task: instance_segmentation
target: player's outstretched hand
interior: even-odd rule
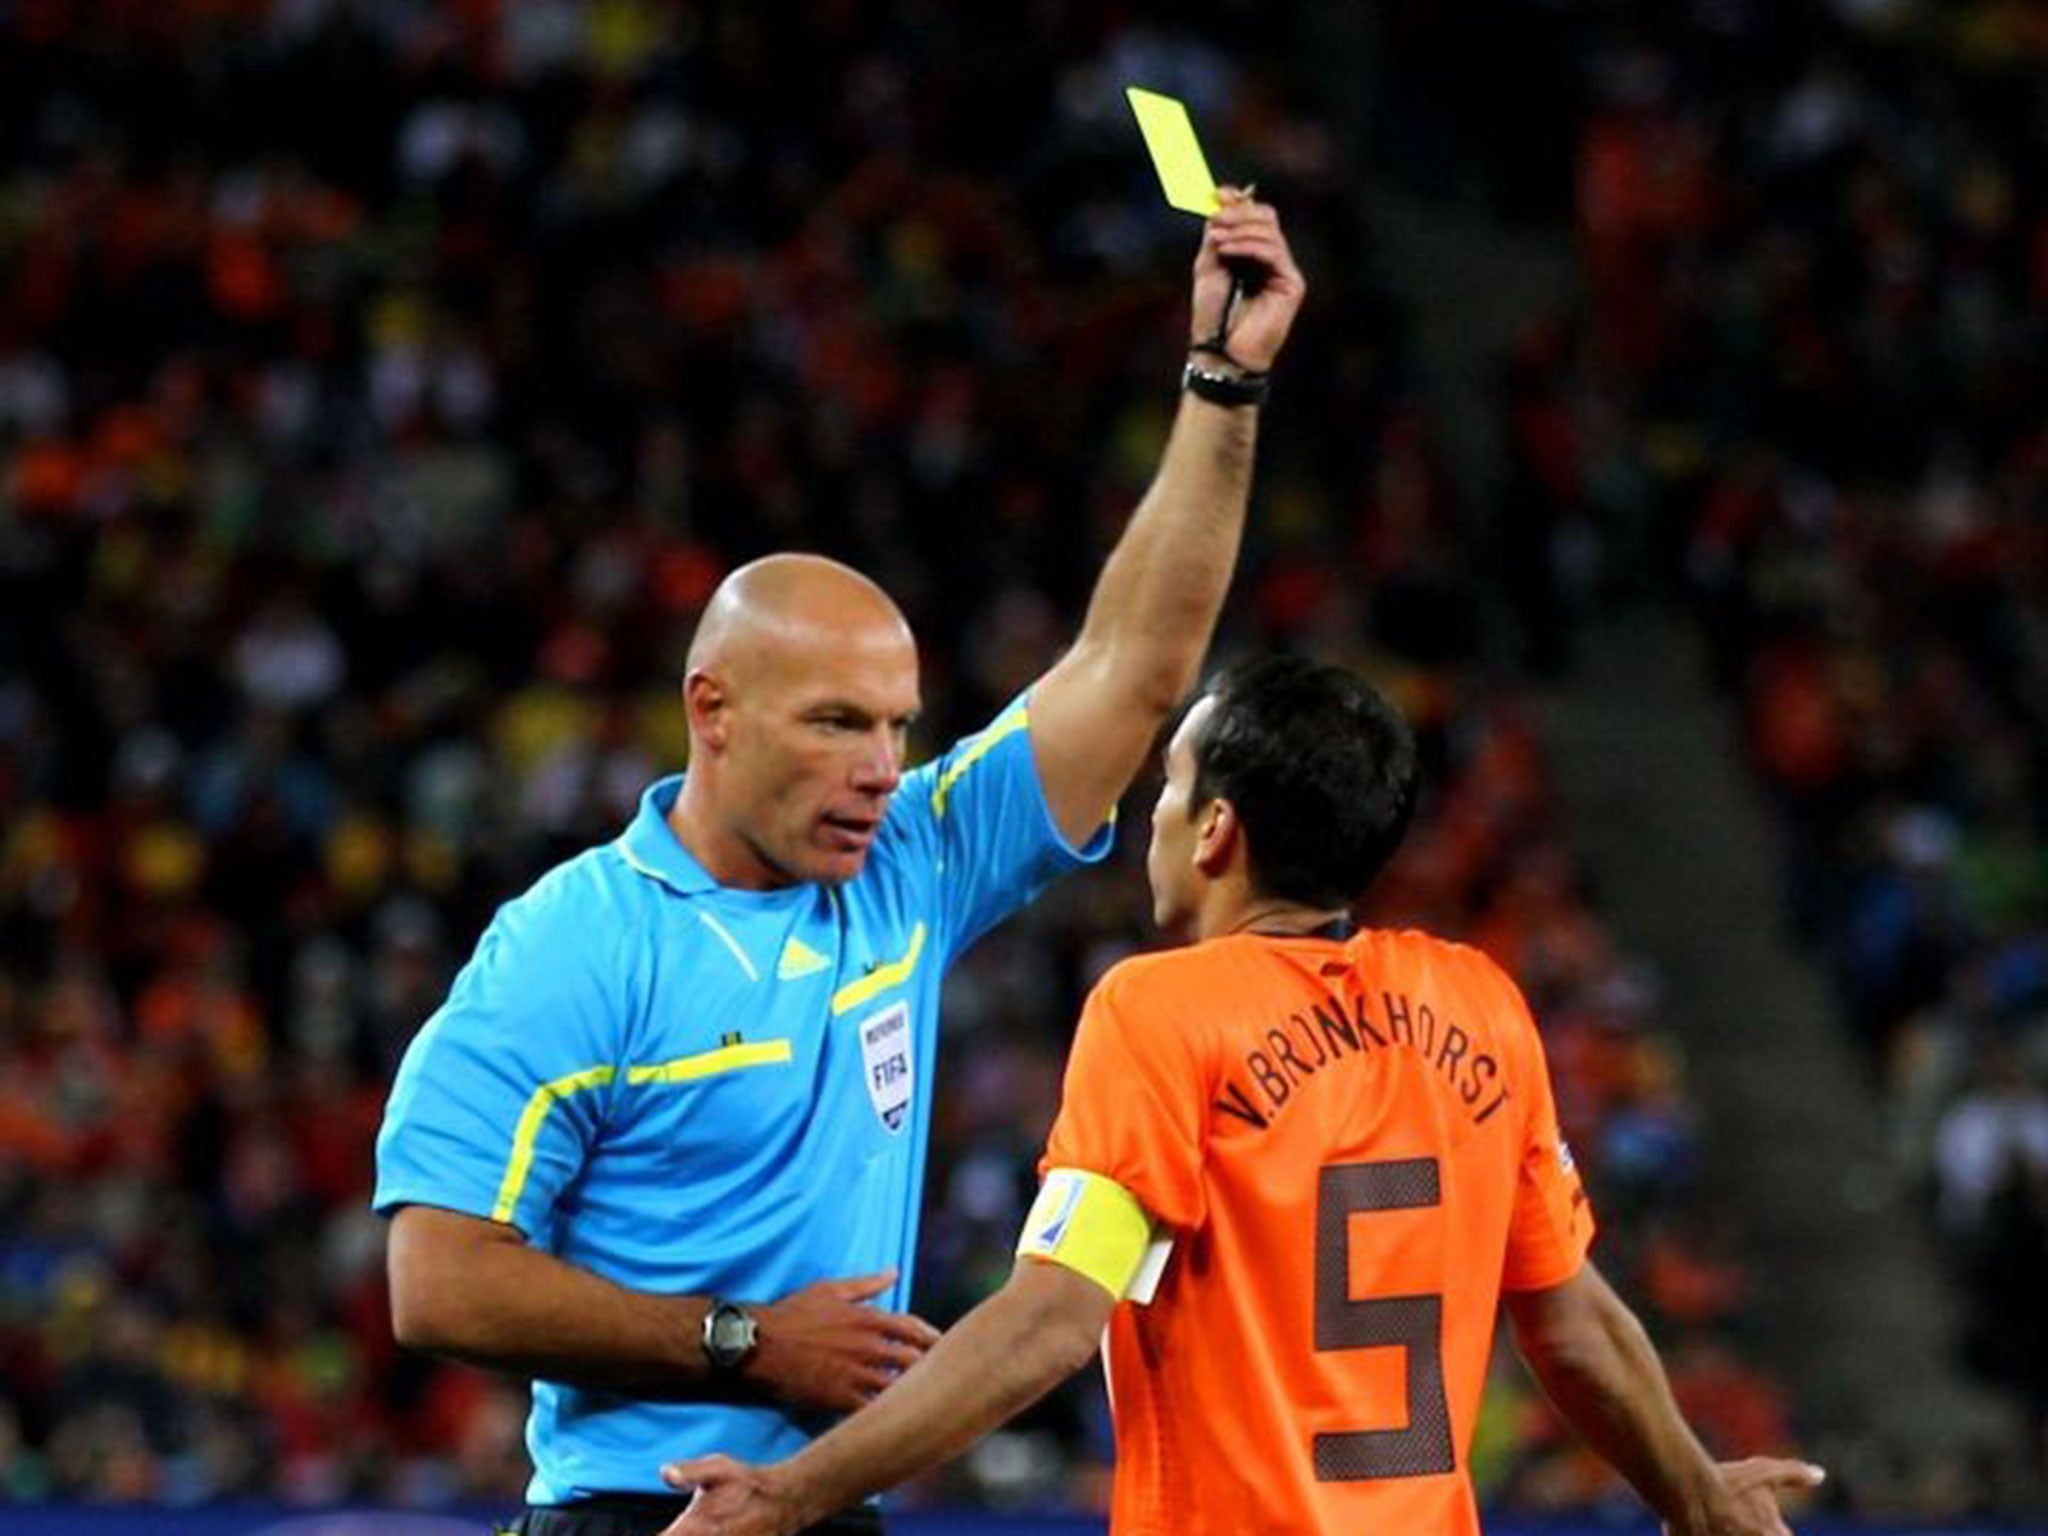
[[[1272,368],[1307,292],[1306,281],[1295,262],[1275,210],[1239,188],[1219,188],[1220,207],[1207,221],[1194,266],[1191,342],[1207,342],[1225,325],[1224,344],[1231,359],[1243,368],[1260,373]],[[1245,279],[1235,307],[1228,306],[1234,270]]]
[[[786,1403],[836,1413],[854,1412],[921,1357],[940,1335],[930,1324],[911,1314],[887,1312],[867,1304],[894,1283],[894,1270],[870,1276],[817,1282],[778,1301],[752,1308],[758,1329],[758,1347],[746,1370],[750,1378]]]
[[[712,1456],[663,1466],[662,1479],[679,1492],[695,1491],[690,1504],[659,1536],[785,1536],[802,1524],[779,1492],[772,1469],[743,1463],[726,1456]]]
[[[1793,1536],[1782,1512],[1786,1503],[1796,1503],[1822,1483],[1827,1475],[1821,1467],[1804,1461],[1759,1457],[1716,1464],[1723,1496],[1699,1526],[1680,1532],[1667,1525],[1673,1536]]]

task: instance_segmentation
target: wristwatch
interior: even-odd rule
[[[702,1348],[714,1371],[724,1373],[733,1372],[752,1355],[758,1345],[758,1331],[755,1319],[742,1306],[714,1297],[705,1315],[702,1328]]]

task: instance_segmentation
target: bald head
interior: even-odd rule
[[[730,574],[714,593],[690,647],[683,689],[691,740],[690,768],[669,820],[699,861],[725,884],[765,888],[801,881],[837,883],[858,874],[902,773],[907,733],[919,703],[917,653],[909,626],[894,602],[873,581],[837,562],[811,555],[781,554],[753,562]]]
[[[812,554],[783,553],[760,558],[731,572],[712,594],[691,643],[686,664],[689,672],[712,672],[740,685],[755,679],[764,668],[777,673],[822,648],[862,651],[913,646],[909,625],[894,601],[872,579],[839,562]]]

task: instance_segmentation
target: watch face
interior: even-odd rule
[[[739,1363],[753,1349],[756,1339],[756,1326],[753,1318],[739,1308],[728,1304],[722,1304],[713,1309],[707,1320],[705,1343],[707,1352],[717,1365],[728,1368]]]

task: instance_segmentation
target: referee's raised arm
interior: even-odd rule
[[[921,699],[916,642],[899,607],[871,578],[817,554],[771,554],[727,574],[702,614],[682,683],[691,746],[686,770],[655,779],[620,836],[570,857],[501,910],[401,1066],[380,1136],[376,1208],[389,1215],[394,1330],[401,1342],[530,1377],[535,1472],[521,1529],[531,1536],[608,1536],[680,1512],[682,1500],[659,1479],[662,1462],[722,1450],[768,1461],[800,1449],[823,1414],[855,1409],[918,1360],[936,1334],[908,1312],[945,968],[967,943],[1108,846],[1098,830],[1199,667],[1229,583],[1246,511],[1258,400],[1305,290],[1271,208],[1227,191],[1197,255],[1187,391],[1157,475],[1104,569],[1076,644],[1017,708],[945,760],[906,771],[904,744]],[[873,1512],[856,1511],[817,1530],[866,1536]]]
[[[1102,569],[1077,641],[1031,690],[1032,745],[1047,802],[1063,835],[1077,843],[1101,825],[1137,773],[1164,722],[1195,681],[1231,579],[1247,509],[1259,410],[1268,376],[1304,299],[1306,286],[1272,208],[1235,189],[1222,190],[1223,205],[1209,220],[1194,264],[1189,356],[1181,402],[1157,475]]]

